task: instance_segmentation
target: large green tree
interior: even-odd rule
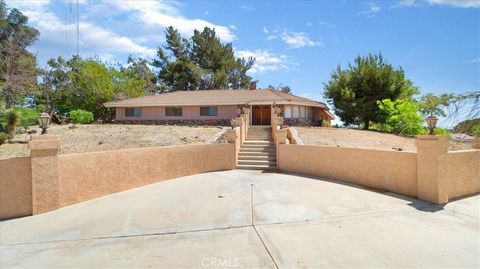
[[[192,39],[192,46],[191,57],[194,63],[198,65],[207,75],[206,79],[202,77],[199,79],[206,80],[201,83],[202,89],[226,89],[231,88],[235,89],[248,87],[251,79],[246,73],[253,65],[255,60],[252,56],[247,59],[235,57],[233,48],[231,43],[223,44],[213,29],[206,27],[202,32],[195,30]]]
[[[385,99],[389,99],[394,101],[398,98],[407,99],[411,99],[413,94],[418,94],[418,89],[412,86],[412,82],[405,78],[404,71],[400,68],[395,68],[390,64],[386,62],[381,54],[375,55],[370,55],[364,57],[358,56],[346,69],[342,69],[340,65],[332,72],[330,81],[324,84],[324,95],[328,102],[333,105],[335,113],[347,125],[353,124],[358,125],[363,125],[363,129],[369,129],[370,123],[378,121],[379,109],[377,103]]]
[[[46,68],[42,69],[39,81],[39,89],[37,93],[35,103],[45,107],[47,113],[64,115],[70,111],[78,109],[82,109],[92,112],[95,119],[109,120],[113,115],[111,110],[104,107],[105,102],[126,98],[143,96],[148,90],[149,82],[146,80],[141,72],[137,72],[137,66],[131,65],[126,67],[109,65],[97,58],[93,58],[83,59],[77,56],[75,56],[67,61],[60,57],[56,59],[49,60]]]
[[[419,110],[422,114],[427,115],[446,116],[445,110],[453,99],[454,99],[454,95],[452,94],[446,94],[436,95],[429,93],[430,94],[423,95],[420,99],[419,106]]]
[[[40,73],[38,83],[38,90],[36,94],[36,106],[43,106],[43,110],[51,115],[55,114],[57,110],[57,103],[61,98],[68,99],[62,95],[69,95],[73,86],[70,79],[69,74],[70,69],[66,61],[61,56],[56,59],[50,59],[47,63],[46,68],[40,69]]]
[[[152,71],[150,67],[150,63],[145,59],[141,58],[134,58],[131,56],[129,56],[127,62],[127,67],[122,67],[121,70],[127,73],[128,77],[132,78],[136,78],[145,81],[145,94],[152,94],[159,93],[161,90],[160,86],[157,83],[157,78],[156,74]]]
[[[27,51],[27,47],[33,44],[39,35],[39,31],[32,27],[28,26],[28,17],[17,9],[8,10],[4,1],[0,0],[0,95],[3,97],[6,108],[10,108],[13,104],[22,103],[24,94],[34,89],[36,74],[36,59],[35,55]]]
[[[234,89],[247,88],[252,79],[247,73],[254,63],[254,58],[250,57],[248,59],[235,57],[232,45],[231,43],[224,44],[220,40],[213,29],[206,27],[201,32],[196,30],[190,40],[183,38],[177,30],[170,26],[166,30],[166,45],[157,49],[157,56],[152,63],[159,71],[158,76],[160,84],[166,86],[169,91],[182,90]]]
[[[198,87],[201,70],[193,62],[190,58],[190,44],[187,39],[182,38],[180,34],[177,30],[170,26],[165,30],[166,38],[166,44],[163,48],[159,47],[157,51],[157,57],[153,60],[152,64],[159,69],[158,78],[163,83],[172,91],[181,90],[196,90]]]

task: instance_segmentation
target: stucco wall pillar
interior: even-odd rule
[[[47,135],[37,135],[30,138],[29,145],[31,160],[32,184],[32,214],[37,214],[57,209],[59,208],[59,189],[58,166],[58,154],[60,146],[60,141],[57,136]]]
[[[417,136],[415,143],[417,148],[417,167],[418,189],[418,198],[427,201],[438,204],[448,203],[449,187],[446,162],[448,149],[448,140],[446,136],[440,136],[426,135],[424,136]]]
[[[278,120],[277,116],[273,113],[272,112],[271,119],[271,129],[273,141],[275,142],[276,132],[277,128]]]
[[[249,114],[247,113],[245,113],[240,116],[243,118],[245,126],[245,136],[249,135],[248,134],[249,122]]]
[[[476,149],[480,149],[480,138],[475,138],[474,145],[473,147]]]
[[[240,127],[240,144],[242,145],[244,142],[246,138],[246,134],[245,130],[246,128],[245,124],[244,119],[243,117],[239,117],[235,118],[235,125]]]
[[[275,138],[276,153],[277,167],[279,170],[281,169],[280,164],[280,156],[279,145],[282,144],[286,144],[287,142],[287,129],[278,129],[280,130],[276,130],[276,140]]]
[[[238,162],[238,153],[240,149],[240,129],[239,127],[235,127],[237,128],[227,130],[226,133],[226,137],[227,143],[232,143],[235,145],[234,148],[235,150],[234,155],[235,155],[233,167],[237,167],[236,166]]]

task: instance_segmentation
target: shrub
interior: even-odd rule
[[[330,122],[326,121],[322,121],[322,127],[331,128],[332,126]]]
[[[423,127],[423,120],[421,116],[417,113],[418,109],[417,105],[413,101],[399,99],[399,100],[392,101],[389,99],[385,99],[377,102],[378,107],[380,111],[379,122],[383,123],[389,127],[395,133],[403,135],[412,136],[422,133]]]
[[[9,135],[5,133],[0,133],[0,145],[4,144],[9,138]]]
[[[448,130],[440,128],[437,128],[434,130],[434,134],[438,135],[442,135],[449,136],[451,135],[451,132]]]
[[[78,110],[73,110],[69,112],[69,116],[73,123],[80,124],[87,124],[92,122],[93,120],[93,113],[91,112],[80,109],[76,109]]]
[[[474,137],[479,137],[480,139],[480,124],[478,124],[474,125],[471,129],[471,132]]]
[[[5,116],[6,126],[6,130],[9,135],[13,135],[14,132],[19,120],[19,115],[17,111],[13,110],[8,110]]]
[[[18,109],[13,109],[18,113],[19,117],[19,124],[27,130],[29,126],[36,125],[38,125],[38,121],[37,116],[38,118],[38,112],[36,109],[30,108],[16,108]]]

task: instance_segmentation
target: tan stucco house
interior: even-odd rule
[[[279,105],[285,124],[295,126],[319,125],[323,122],[329,122],[334,118],[326,104],[316,101],[270,89],[258,90],[215,90],[193,91],[179,91],[156,95],[133,98],[105,103],[105,107],[115,108],[115,118],[117,122],[136,123],[181,124],[204,124],[229,125],[231,119],[237,117],[239,108],[247,104],[250,108],[250,125],[270,125],[272,105]]]

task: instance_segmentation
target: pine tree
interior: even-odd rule
[[[352,124],[363,125],[363,129],[369,129],[370,122],[376,122],[379,114],[378,102],[387,99],[394,101],[398,98],[406,99],[410,99],[412,95],[418,93],[418,89],[412,86],[412,82],[405,78],[404,72],[401,68],[395,69],[385,61],[382,54],[365,56],[364,58],[359,56],[355,59],[354,64],[349,64],[347,69],[343,69],[339,66],[332,72],[330,81],[324,84],[325,90],[324,95],[328,102],[334,106],[335,115],[336,113],[346,125]]]

